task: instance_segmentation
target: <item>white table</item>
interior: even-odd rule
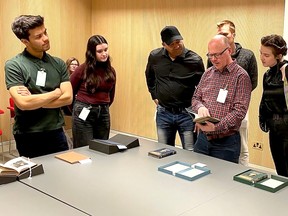
[[[34,162],[43,163],[45,174],[28,179],[22,181],[53,197],[92,215],[108,216],[112,215],[125,216],[149,216],[206,215],[238,215],[234,212],[241,213],[248,207],[252,212],[261,212],[264,216],[271,212],[278,215],[282,215],[285,208],[284,197],[288,197],[288,190],[285,188],[274,194],[234,181],[233,176],[248,169],[247,167],[218,159],[176,148],[177,154],[160,160],[148,156],[148,151],[168,146],[140,138],[140,147],[130,149],[122,153],[108,155],[91,150],[87,146],[73,150],[91,157],[93,163],[87,164],[70,164],[55,158],[51,155],[35,158]],[[176,161],[192,163],[200,162],[206,164],[211,170],[211,174],[191,182],[157,171],[158,167]],[[262,201],[257,203],[258,199]]]

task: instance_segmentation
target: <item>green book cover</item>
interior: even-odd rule
[[[234,176],[240,180],[246,181],[253,184],[262,180],[268,178],[268,175],[265,173],[259,171],[253,170],[251,169],[236,176]]]

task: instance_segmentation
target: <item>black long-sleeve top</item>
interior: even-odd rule
[[[182,54],[172,61],[168,54],[167,50],[164,48],[159,48],[152,51],[149,56],[148,61],[145,72],[147,85],[150,93],[153,100],[158,99],[160,105],[167,107],[180,107],[182,108],[191,106],[191,101],[195,88],[198,84],[204,71],[204,65],[202,59],[199,55],[192,51],[185,48]]]
[[[288,63],[285,59],[284,61],[277,64],[265,72],[263,79],[263,93],[260,105],[260,116],[267,119],[268,118],[272,116],[272,114],[288,114],[287,106],[286,104],[284,92],[284,83],[282,80],[282,73],[280,69],[285,63]],[[286,66],[285,70],[287,71],[288,67]]]

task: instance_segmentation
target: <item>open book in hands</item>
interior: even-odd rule
[[[218,118],[214,118],[209,116],[204,116],[206,117],[200,117],[196,118],[195,116],[195,120],[194,118],[193,122],[203,124],[205,124],[206,120],[207,121],[214,123],[218,123],[220,120]]]
[[[212,116],[199,117],[199,115],[193,112],[192,109],[188,108],[186,108],[186,110],[191,116],[192,114],[193,120],[193,122],[203,124],[205,124],[206,121],[213,122],[211,123],[216,123],[220,122],[220,119],[211,117]]]
[[[12,159],[7,162],[4,164],[0,164],[0,175],[15,176],[17,176],[22,172],[37,165],[37,164],[31,161],[30,160],[23,157],[19,157]]]

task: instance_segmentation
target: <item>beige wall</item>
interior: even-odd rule
[[[145,137],[156,139],[156,131],[154,118],[155,112],[155,106],[151,99],[147,89],[144,73],[148,55],[151,50],[161,46],[160,31],[166,25],[176,25],[184,38],[184,42],[186,46],[201,55],[205,64],[207,60],[205,55],[207,51],[207,43],[216,31],[215,23],[224,19],[232,19],[236,25],[236,41],[241,43],[245,47],[253,50],[258,60],[259,74],[258,88],[253,92],[249,115],[249,142],[251,158],[251,162],[257,164],[268,167],[273,167],[268,142],[267,134],[262,133],[258,126],[258,107],[262,89],[262,77],[266,68],[262,67],[259,57],[259,46],[261,37],[272,33],[283,34],[284,0],[225,0],[219,1],[197,0],[190,1],[184,0],[173,1],[169,0],[140,1],[130,0],[108,0],[104,1],[94,0],[48,0],[44,1],[34,0],[0,0],[0,9],[1,36],[0,45],[0,64],[2,68],[0,75],[0,92],[1,96],[0,103],[0,108],[6,110],[9,96],[4,85],[4,62],[21,51],[23,47],[12,33],[10,27],[11,23],[15,17],[21,14],[39,14],[45,17],[45,23],[50,37],[51,47],[50,54],[58,56],[65,60],[71,56],[77,56],[83,63],[87,39],[93,34],[101,34],[107,38],[113,65],[117,73],[117,85],[115,101],[111,108],[112,129]],[[0,117],[0,127],[4,128],[4,140],[8,138],[9,128],[9,116],[8,112]],[[263,144],[263,150],[256,150],[251,147],[255,141]]]
[[[273,167],[268,142],[267,134],[262,133],[258,126],[258,107],[262,90],[262,77],[265,70],[262,66],[259,57],[260,37],[272,33],[283,34],[284,0],[224,0],[220,1],[200,0],[189,1],[185,0],[172,1],[168,0],[147,1],[121,0],[115,1],[111,0],[101,1],[94,0],[92,15],[92,34],[102,34],[108,39],[111,55],[113,59],[112,63],[116,70],[118,75],[116,95],[115,101],[111,108],[112,122],[113,129],[146,137],[156,139],[156,130],[154,118],[155,112],[155,106],[151,99],[147,89],[144,73],[148,55],[151,50],[161,46],[160,31],[166,25],[176,25],[184,38],[184,42],[186,46],[201,55],[206,65],[207,42],[216,32],[216,22],[226,19],[230,19],[236,23],[236,41],[241,43],[243,47],[251,49],[256,55],[259,68],[259,81],[258,87],[253,93],[249,113],[249,142],[251,162],[264,166]],[[263,143],[263,150],[256,150],[251,147],[256,142]]]
[[[6,89],[5,83],[4,68],[5,61],[23,50],[25,48],[18,39],[14,35],[11,29],[11,23],[13,22],[14,18],[22,14],[42,15],[45,19],[45,25],[47,29],[50,40],[51,48],[49,52],[51,54],[59,57],[66,61],[66,59],[72,56],[78,57],[80,61],[83,62],[85,57],[86,43],[87,38],[91,35],[91,10],[92,4],[91,0],[47,0],[43,1],[37,0],[0,0],[0,21],[1,25],[0,54],[0,63],[1,67],[0,76],[0,108],[7,112],[0,116],[0,127],[4,130],[3,140],[7,140],[9,137],[9,113],[7,109],[9,95]]]

